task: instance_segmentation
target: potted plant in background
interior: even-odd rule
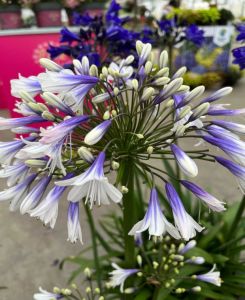
[[[10,1],[5,0],[7,1],[1,1],[0,4],[0,29],[13,29],[20,28],[22,25],[21,14],[21,10],[20,1],[16,0]]]
[[[62,25],[61,20],[61,10],[62,6],[60,1],[40,1],[34,5],[34,10],[36,14],[37,24],[40,27],[51,27],[60,26]]]

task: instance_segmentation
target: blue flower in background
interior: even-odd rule
[[[185,51],[176,57],[175,61],[175,65],[176,69],[178,69],[182,67],[182,66],[186,66],[188,70],[192,70],[197,64],[195,57],[195,55],[193,51],[188,50],[186,51]]]
[[[239,32],[240,32],[238,35],[236,39],[238,41],[244,41],[245,39],[245,23],[242,23],[236,26],[236,27]]]
[[[78,35],[70,31],[70,30],[65,27],[63,28],[62,28],[60,32],[61,36],[60,41],[61,43],[65,42],[72,43],[74,41],[80,41],[80,39]]]
[[[188,26],[185,31],[186,40],[193,42],[195,45],[200,47],[204,41],[204,31],[200,29],[196,25],[192,24],[193,25]]]
[[[94,20],[94,17],[92,17],[87,13],[82,15],[76,12],[74,12],[72,17],[73,25],[89,26]]]
[[[173,27],[175,27],[176,23],[175,25],[175,20],[173,19],[169,20],[163,20],[158,22],[158,25],[161,31],[166,32],[164,33],[169,34],[173,31]]]
[[[229,52],[230,51],[226,50],[224,51],[219,55],[217,57],[215,61],[215,64],[218,65],[219,70],[223,70],[223,71],[227,70],[228,66],[229,58]]]
[[[245,69],[245,46],[243,46],[232,50],[233,55],[235,59],[233,61],[234,64],[238,64],[239,65],[241,70]]]
[[[62,45],[58,47],[51,45],[49,45],[49,49],[48,47],[47,51],[50,55],[51,59],[53,59],[57,57],[62,54],[71,55],[71,50],[70,46],[64,45]]]

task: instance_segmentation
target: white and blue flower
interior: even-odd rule
[[[81,226],[80,227],[79,215],[80,217],[79,208],[79,202],[69,202],[68,213],[68,219],[67,223],[68,233],[68,238],[67,240],[73,243],[76,243],[78,239],[83,245]]]
[[[201,232],[204,228],[199,225],[186,211],[177,193],[172,184],[168,183],[166,183],[165,187],[168,200],[169,200],[173,213],[175,224],[178,229],[180,234],[183,239],[188,240],[196,236],[196,231]]]
[[[148,230],[149,232],[149,236],[161,236],[167,232],[168,233],[175,238],[179,240],[180,236],[177,229],[169,222],[163,214],[161,210],[160,205],[158,198],[157,191],[154,187],[151,191],[150,199],[148,208],[144,218],[133,226],[134,227],[130,230],[129,235],[135,235],[144,231]]]
[[[99,205],[104,204],[110,204],[110,201],[117,203],[122,200],[122,193],[118,189],[108,182],[108,178],[104,176],[104,172],[103,167],[105,159],[105,152],[101,152],[91,166],[83,173],[73,178],[56,182],[57,185],[62,186],[67,186],[71,185],[73,186],[68,195],[68,200],[74,202],[85,197],[85,203],[89,202],[91,208],[96,201]]]

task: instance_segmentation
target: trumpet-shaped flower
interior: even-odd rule
[[[11,92],[12,96],[19,98],[21,98],[19,92],[24,91],[29,93],[30,95],[35,96],[40,93],[41,93],[41,86],[39,81],[37,77],[35,76],[31,76],[27,78],[22,76],[19,73],[19,79],[14,79],[10,81],[11,85]]]
[[[5,165],[3,169],[1,170],[0,171],[0,178],[7,178],[7,185],[10,186],[11,186],[22,180],[26,175],[29,169],[27,165],[25,163],[17,161],[12,165]]]
[[[120,286],[120,292],[123,293],[124,289],[124,283],[127,278],[132,275],[138,272],[140,270],[138,269],[124,269],[119,267],[116,263],[112,263],[112,265],[115,270],[111,271],[110,274],[110,283],[112,287]]]
[[[184,173],[188,176],[192,177],[196,177],[198,173],[198,169],[196,164],[181,148],[174,144],[172,144],[171,147],[171,149],[174,155],[179,166]]]
[[[240,124],[232,122],[221,120],[213,120],[212,123],[218,126],[222,127],[235,133],[241,134],[245,134],[245,126],[244,124]]]
[[[75,116],[77,117],[72,117],[67,119],[55,126],[51,128],[41,130],[41,132],[40,136],[43,136],[40,140],[41,143],[45,144],[49,144],[56,143],[63,139],[76,127],[81,123],[85,122],[90,118],[87,116]]]
[[[217,162],[229,170],[232,174],[236,176],[242,191],[245,193],[245,167],[235,163],[229,160],[222,157],[218,157],[218,156],[215,158]]]
[[[0,192],[0,201],[11,200],[10,206],[10,210],[13,211],[14,211],[19,208],[21,202],[23,198],[26,194],[31,184],[35,179],[37,175],[38,174],[32,174],[26,178],[22,181],[16,185],[9,188]]]
[[[166,188],[167,198],[169,199],[171,207],[173,211],[174,219],[176,225],[179,231],[181,236],[186,240],[188,240],[196,235],[196,231],[201,232],[204,228],[199,225],[186,211],[177,193],[172,184],[168,183],[166,183],[165,190]]]
[[[68,219],[67,223],[68,233],[68,241],[73,242],[71,243],[76,243],[78,238],[83,245],[81,226],[80,227],[79,215],[80,217],[79,208],[79,202],[69,202],[68,213]]]
[[[66,189],[66,187],[62,187],[56,186],[55,187],[51,189],[43,201],[35,208],[30,212],[30,216],[39,218],[46,226],[49,222],[50,223],[50,227],[53,229],[55,225],[58,215],[58,209],[59,201],[62,195]],[[69,178],[73,175],[69,174],[65,178]]]
[[[40,287],[39,288],[39,293],[35,293],[33,296],[33,299],[36,300],[57,300],[63,298],[63,295],[49,292],[45,290]]]
[[[70,70],[62,70],[59,72],[54,72],[48,71],[45,73],[41,73],[38,77],[41,84],[42,90],[46,92],[58,93],[64,100],[67,105],[68,105],[74,110],[82,109],[82,105],[84,98],[89,91],[95,86],[99,80],[98,78],[90,76],[84,75],[79,75],[75,74]]]
[[[149,232],[149,236],[161,236],[167,232],[172,236],[177,239],[181,238],[180,237],[180,236],[177,229],[169,222],[168,222],[166,218],[163,214],[161,210],[160,205],[158,198],[157,191],[154,187],[151,191],[150,200],[148,208],[146,213],[144,219],[135,224],[131,230],[130,229],[129,235],[134,235],[138,233],[140,233],[146,230],[150,231]]]
[[[78,199],[86,198],[85,203],[89,202],[91,207],[94,203],[103,204],[109,204],[110,200],[116,203],[120,202],[122,198],[121,192],[111,184],[109,183],[107,178],[104,175],[103,167],[105,158],[105,153],[101,152],[93,163],[90,168],[85,171],[84,173],[73,178],[56,182],[56,184],[60,186],[64,186],[75,185],[70,191],[68,195],[68,200],[74,202],[78,201]]]
[[[206,203],[211,210],[215,211],[220,212],[225,210],[224,204],[225,203],[220,201],[197,185],[191,182],[185,180],[181,180],[182,185],[183,185],[195,195],[205,203]]]
[[[46,121],[42,117],[35,115],[31,116],[29,116],[17,118],[0,118],[0,130],[5,130],[19,127],[24,126],[30,124]]]
[[[111,120],[107,120],[98,125],[94,128],[85,136],[84,141],[87,145],[93,145],[100,141],[103,137],[107,131],[108,129],[111,125],[112,121]]]
[[[25,144],[24,144],[22,140],[15,140],[17,141],[5,142],[0,142],[0,163],[7,164],[9,164],[14,157],[17,152],[24,147]]]
[[[207,142],[216,146],[222,150],[229,156],[238,163],[244,166],[245,166],[245,143],[237,139],[231,138],[226,137],[222,139],[223,138],[217,138],[204,135],[203,138]]]
[[[29,213],[38,203],[41,199],[43,195],[46,190],[49,183],[51,179],[51,176],[46,176],[39,180],[39,181],[29,192],[28,194],[23,200],[20,206],[20,210],[21,214]]]
[[[195,275],[196,279],[206,282],[210,283],[219,287],[220,285],[221,287],[221,283],[220,272],[218,271],[214,272],[216,265],[214,265],[212,269],[207,273],[199,275]]]

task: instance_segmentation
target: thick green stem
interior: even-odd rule
[[[241,220],[241,218],[245,209],[245,197],[244,195],[240,204],[237,212],[231,227],[229,233],[229,235],[227,236],[231,237],[234,233],[234,231]]]
[[[87,215],[91,234],[93,251],[94,261],[96,272],[96,277],[98,286],[101,290],[102,287],[101,282],[101,270],[98,253],[96,237],[97,236],[93,218],[91,211],[88,205],[84,205]]]
[[[127,235],[135,223],[136,221],[136,204],[134,200],[134,174],[133,169],[134,167],[132,161],[129,160],[123,164],[120,171],[121,175],[121,184],[128,187],[128,193],[123,195],[123,225],[124,233],[125,255],[125,263],[124,268],[134,268],[135,262],[135,244],[134,237]],[[131,278],[127,279],[125,287],[132,287],[133,282],[131,282]],[[125,295],[123,299],[128,300],[132,300],[134,296],[130,295]]]
[[[133,236],[129,236],[128,233],[131,229],[135,223],[135,205],[133,197],[134,196],[133,169],[132,163],[133,162],[129,161],[125,164],[124,168],[124,172],[122,180],[122,185],[123,185],[127,186],[128,190],[128,194],[124,194],[123,201],[123,224],[124,230],[125,252],[125,263],[126,267],[132,268],[133,267],[135,263],[135,259],[134,255],[135,249],[134,237]]]

